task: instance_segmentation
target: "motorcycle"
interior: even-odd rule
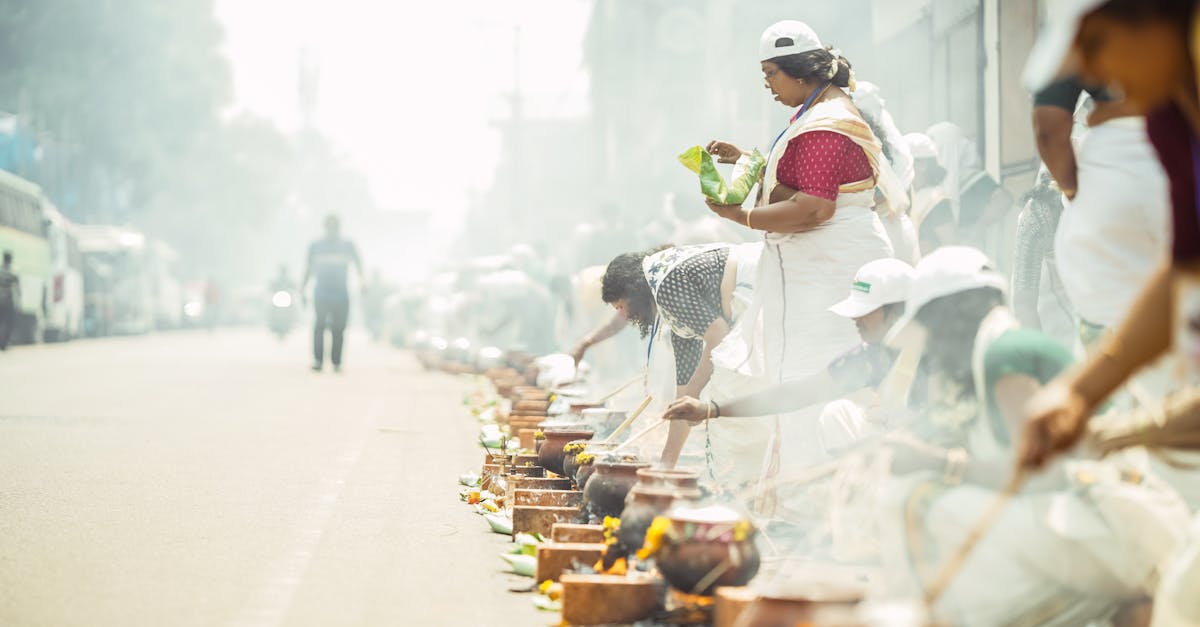
[[[295,299],[290,291],[284,290],[278,290],[273,293],[271,300],[271,305],[268,322],[270,330],[278,336],[280,340],[284,340],[295,324],[296,314],[296,308]]]

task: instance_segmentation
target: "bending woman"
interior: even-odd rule
[[[603,277],[602,299],[615,308],[620,316],[640,329],[643,337],[650,336],[647,362],[665,347],[659,338],[669,333],[672,359],[655,361],[659,363],[673,362],[674,386],[669,390],[660,390],[648,383],[649,393],[663,401],[686,395],[698,396],[708,383],[713,371],[711,352],[725,337],[750,300],[755,263],[762,248],[756,244],[711,244],[682,247],[672,247],[619,255],[609,265]],[[672,425],[660,462],[665,467],[675,466],[690,429],[686,423]]]

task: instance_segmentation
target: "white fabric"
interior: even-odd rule
[[[1046,19],[1039,31],[1038,37],[1026,63],[1021,81],[1029,92],[1037,92],[1044,88],[1058,76],[1068,75],[1074,62],[1070,54],[1071,48],[1076,36],[1080,21],[1091,11],[1105,2],[1105,0],[1050,0],[1047,4]]]
[[[819,439],[824,453],[828,456],[832,457],[840,454],[867,435],[880,432],[878,427],[869,421],[864,410],[851,400],[843,399],[825,405],[819,418]]]
[[[1151,627],[1193,627],[1200,624],[1200,515],[1193,520],[1188,533],[1188,538],[1185,545],[1166,569],[1156,596],[1152,616]]]
[[[1055,242],[1057,267],[1070,301],[1080,317],[1094,324],[1113,328],[1121,323],[1147,280],[1164,259],[1170,243],[1170,215],[1167,180],[1146,135],[1144,118],[1127,117],[1107,122],[1088,131],[1077,151],[1078,173],[1078,193],[1073,201],[1064,201]]]
[[[904,134],[903,139],[908,147],[910,154],[913,159],[928,158],[938,159],[938,155],[937,146],[929,136],[918,132]]]
[[[945,169],[946,173],[942,186],[950,202],[956,225],[960,221],[961,211],[960,195],[962,191],[968,189],[973,182],[986,174],[981,169],[978,149],[975,143],[967,137],[961,128],[950,122],[940,122],[929,127],[924,133],[937,145],[937,158],[940,165]]]
[[[1071,487],[1060,491],[1017,495],[1011,500],[975,548],[934,609],[945,623],[970,627],[1014,624],[1076,626],[1103,618],[1121,603],[1152,592],[1157,570],[1175,550],[1187,519],[1186,508],[1175,493],[1151,478],[1139,485],[1120,481],[1118,469],[1105,462],[1082,462],[1054,470],[1067,472]],[[927,583],[994,501],[998,493],[976,486],[936,487],[925,506],[906,512],[919,485],[933,477],[918,475],[893,481],[885,493],[902,497],[898,503],[888,496],[888,513],[880,526],[885,570],[891,594],[921,594],[922,580]]]
[[[893,247],[895,258],[911,265],[916,265],[921,257],[918,232],[914,223],[907,213],[892,213],[886,215],[880,214],[880,221]]]
[[[803,22],[792,20],[784,20],[771,25],[763,33],[760,39],[759,55],[762,62],[773,58],[818,50],[825,48],[813,29]],[[791,45],[777,46],[776,41],[781,38],[788,38],[794,41]]]
[[[878,138],[886,147],[890,156],[889,161],[901,186],[907,189],[911,186],[915,176],[912,153],[905,135],[900,132],[881,95],[877,85],[866,81],[859,81],[852,95],[852,99],[859,111],[872,127],[883,132]]]

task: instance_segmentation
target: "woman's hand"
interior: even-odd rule
[[[719,163],[733,164],[745,153],[735,145],[725,142],[717,140],[713,140],[706,146],[705,150],[712,155],[716,156]]]
[[[1019,457],[1020,464],[1025,467],[1040,468],[1056,456],[1072,448],[1084,434],[1094,405],[1074,386],[1063,383],[1052,383],[1044,388],[1030,402],[1029,418],[1026,424]]]
[[[683,397],[678,399],[668,407],[663,416],[663,420],[681,420],[686,421],[692,424],[698,424],[704,421],[709,414],[709,404],[692,397]]]
[[[721,217],[736,222],[740,224],[744,224],[744,220],[745,212],[741,205],[726,205],[716,203],[710,199],[705,199],[706,204],[711,211]]]

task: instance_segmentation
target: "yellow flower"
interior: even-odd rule
[[[666,534],[670,529],[672,525],[671,520],[665,517],[660,516],[655,517],[647,531],[643,547],[637,551],[637,557],[643,560],[652,556],[658,552],[663,545]]]
[[[738,542],[745,541],[753,530],[752,524],[748,521],[738,521],[733,528],[733,539]]]
[[[536,430],[534,434],[534,439],[537,440],[543,440],[545,439],[545,435],[543,431],[541,430]]]
[[[580,442],[572,442],[564,446],[564,451],[566,454],[570,454],[574,455],[582,452],[586,447],[586,443]]]
[[[578,466],[585,466],[589,465],[593,463],[595,459],[595,454],[581,453],[576,456],[575,461]]]
[[[615,544],[618,540],[617,536],[620,526],[620,517],[605,516],[603,523],[603,535],[605,539],[605,543],[610,545]]]

